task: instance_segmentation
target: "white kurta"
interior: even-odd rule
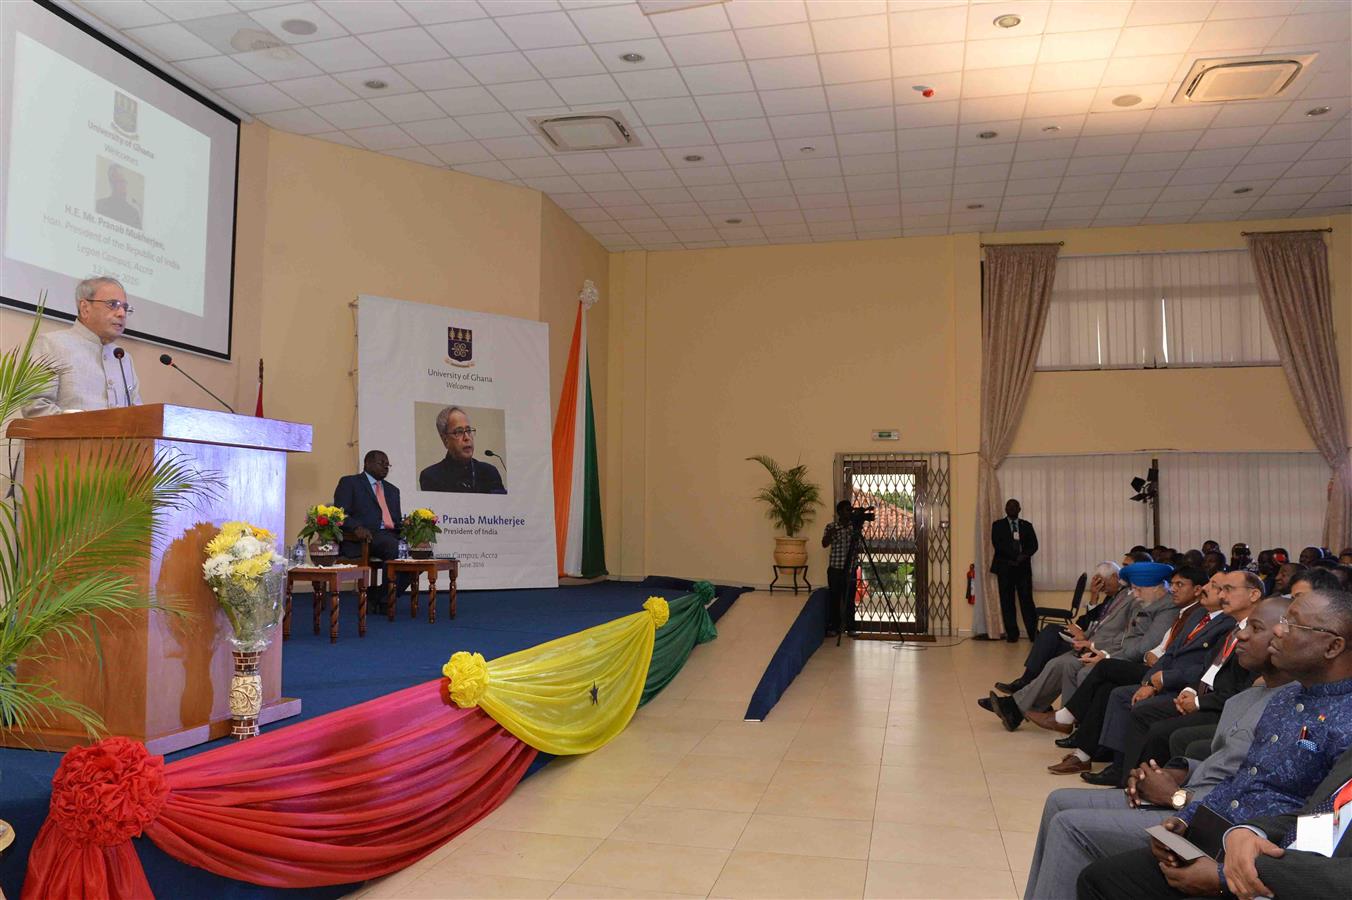
[[[127,354],[121,362],[126,374],[125,389],[119,361],[114,357],[115,344],[103,344],[95,334],[78,321],[68,329],[42,334],[34,341],[33,358],[44,358],[54,363],[60,372],[56,381],[36,400],[24,409],[24,415],[29,418],[75,410],[88,411],[128,406],[128,393],[131,405],[140,405],[139,385],[131,356]]]

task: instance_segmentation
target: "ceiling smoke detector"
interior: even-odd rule
[[[726,224],[736,225],[742,223],[744,219],[738,218],[729,218],[725,220]]]
[[[640,146],[639,142],[619,110],[573,115],[530,117],[529,121],[536,126],[554,149],[563,152],[622,148]]]
[[[1232,193],[1238,195],[1246,194],[1252,192],[1254,188],[1246,186],[1234,189]]]
[[[1306,111],[1305,115],[1308,117],[1315,117],[1324,115],[1331,111],[1331,107],[1327,106],[1318,106]]]
[[[281,24],[281,28],[291,34],[302,36],[312,35],[318,31],[318,27],[314,22],[304,19],[295,18],[284,20]]]
[[[978,139],[987,140],[992,139],[998,136],[998,131],[988,130],[977,134]]]
[[[627,63],[636,64],[645,61],[646,58],[643,54],[635,52],[627,52],[619,56],[619,59]]]
[[[704,157],[698,154],[690,154],[684,156],[683,159],[684,161],[692,163],[703,161]]]
[[[1124,94],[1113,98],[1111,102],[1114,106],[1121,107],[1129,107],[1137,105],[1142,102],[1142,98],[1138,95],[1132,94]]]
[[[364,82],[363,83],[366,88],[373,90],[383,90],[388,88],[388,83],[379,79],[371,79]]]
[[[1227,102],[1231,101],[1268,99],[1280,95],[1298,79],[1319,54],[1312,52],[1303,54],[1284,54],[1201,59],[1195,61],[1172,100],[1174,104]]]
[[[1005,14],[996,17],[993,21],[994,26],[1004,29],[1011,29],[1021,24],[1021,17],[1014,14]]]

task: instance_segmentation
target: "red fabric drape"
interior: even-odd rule
[[[233,879],[274,887],[301,887],[358,882],[402,869],[454,837],[500,804],[520,781],[536,754],[480,710],[456,708],[445,696],[443,678],[248,740],[185,759],[163,768],[162,810],[144,825],[144,833],[167,853],[185,863]],[[150,893],[128,838],[115,847],[99,846],[56,823],[55,810],[62,803],[59,773],[53,789],[53,810],[30,855],[23,898],[80,896],[141,897]],[[129,820],[127,836],[140,830]]]

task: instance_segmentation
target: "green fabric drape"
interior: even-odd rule
[[[707,581],[695,584],[695,592],[669,602],[669,618],[666,624],[657,631],[651,661],[639,705],[646,704],[673,680],[685,663],[695,646],[717,638],[717,630],[705,606],[713,599],[714,589]]]

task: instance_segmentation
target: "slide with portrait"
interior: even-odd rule
[[[436,512],[442,532],[434,548],[437,556],[455,555],[461,561],[459,586],[467,588],[553,587],[557,585],[549,398],[548,325],[534,321],[364,295],[358,299],[358,385],[360,450],[385,450],[393,465],[389,480],[400,489],[404,508],[425,507]]]

